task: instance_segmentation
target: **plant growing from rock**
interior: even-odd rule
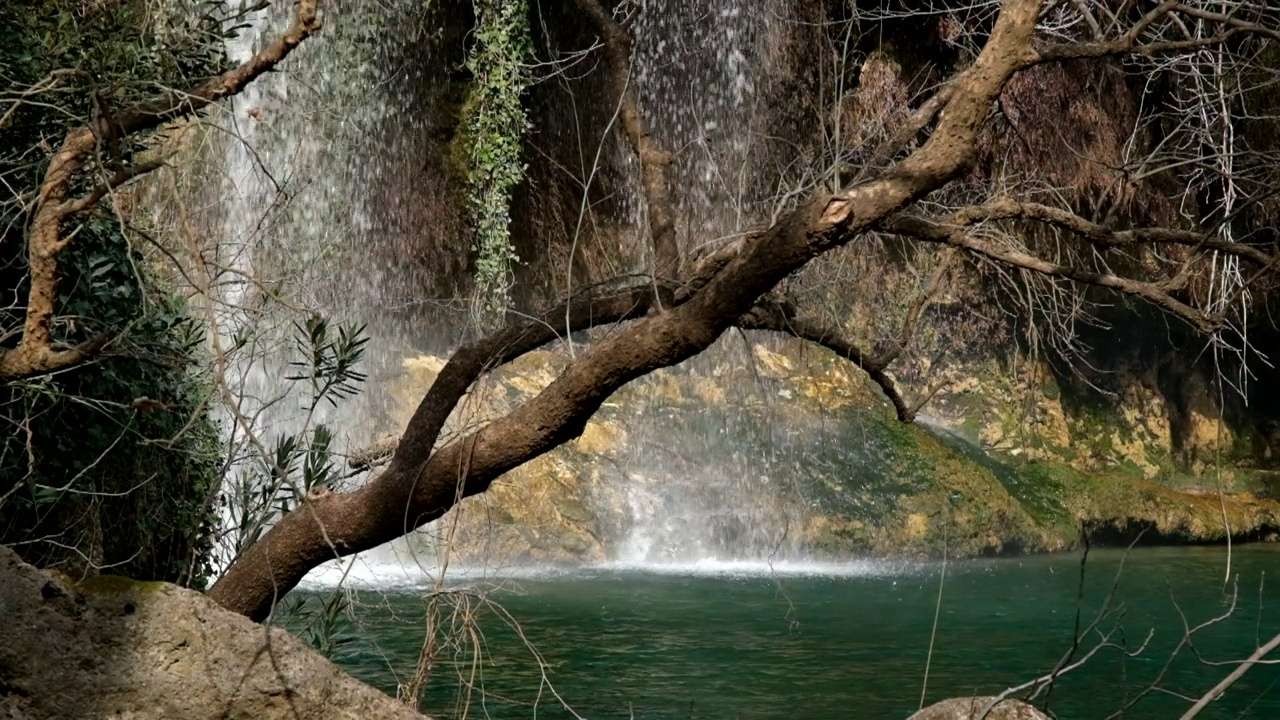
[[[507,310],[512,266],[519,261],[510,238],[510,210],[512,189],[523,180],[522,140],[530,125],[520,98],[532,80],[526,63],[530,55],[528,7],[524,0],[478,0],[475,5],[476,25],[466,65],[472,76],[470,94],[462,109],[462,142],[466,160],[466,177],[475,263],[475,316],[487,324]]]

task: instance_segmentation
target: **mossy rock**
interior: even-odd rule
[[[114,595],[131,594],[142,595],[160,592],[170,586],[165,583],[156,581],[140,581],[120,576],[103,574],[89,577],[76,584],[75,588],[83,593],[95,595]]]
[[[1091,407],[1074,422],[1097,422],[1091,449],[1042,441],[1040,452],[1003,453],[982,447],[967,431],[898,422],[884,402],[838,358],[819,352],[794,353],[751,346],[737,357],[658,371],[627,385],[606,403],[576,440],[512,472],[481,497],[469,499],[460,544],[470,551],[501,549],[508,561],[569,563],[607,560],[630,535],[636,512],[658,512],[674,496],[707,492],[696,481],[672,490],[669,479],[656,482],[648,510],[630,505],[635,472],[673,473],[756,472],[770,476],[740,515],[762,512],[788,518],[787,546],[793,555],[838,560],[867,555],[917,557],[1002,555],[1070,549],[1079,542],[1082,525],[1126,537],[1132,528],[1151,527],[1166,541],[1211,542],[1224,539],[1223,506],[1234,537],[1262,536],[1277,524],[1276,476],[1224,469],[1220,485],[1232,494],[1222,501],[1204,491],[1202,478],[1162,467],[1157,478],[1137,462],[1114,462],[1106,470],[1082,471],[1098,457],[1134,440],[1113,427],[1123,418],[1112,410]],[[544,351],[527,355],[496,373],[497,407],[523,401],[553,380],[568,362],[564,354]],[[752,528],[730,522],[710,541],[733,543]],[[976,391],[960,399],[980,417],[986,400]],[[1057,383],[1040,378],[1040,394],[1054,395]],[[677,546],[667,543],[658,556],[665,557]],[[741,457],[761,457],[759,467]],[[663,469],[661,457],[678,459]]]

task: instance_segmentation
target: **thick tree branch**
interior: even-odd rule
[[[933,393],[927,393],[914,405],[907,403],[893,378],[887,372],[888,367],[899,358],[910,343],[923,310],[938,293],[946,276],[954,265],[954,250],[949,252],[932,274],[925,288],[907,310],[898,337],[882,353],[868,354],[842,330],[821,324],[813,320],[797,318],[791,303],[785,300],[766,298],[736,323],[740,328],[774,331],[813,343],[826,348],[863,370],[876,383],[893,406],[898,420],[905,423],[913,422],[918,411]]]
[[[115,115],[103,117],[70,132],[50,161],[39,190],[28,237],[28,263],[29,291],[22,336],[17,347],[0,352],[0,381],[9,381],[65,369],[85,361],[106,344],[100,338],[69,349],[54,348],[50,327],[56,311],[58,274],[57,259],[74,235],[63,235],[63,226],[72,216],[91,208],[113,189],[161,165],[157,162],[141,163],[121,171],[79,198],[67,199],[74,181],[99,145],[153,128],[237,93],[262,74],[274,68],[321,25],[316,12],[316,0],[298,0],[294,23],[282,36],[241,65],[186,91],[172,90]]]
[[[28,345],[25,349],[20,345],[17,349],[0,353],[0,378],[7,383],[48,374],[78,366],[96,357],[100,351],[110,343],[110,335],[100,334],[83,343],[67,348],[57,348],[52,345]]]
[[[422,401],[408,427],[418,430],[411,442],[420,447],[437,445],[445,422],[463,396],[481,376],[571,333],[630,320],[647,314],[653,296],[648,283],[605,294],[587,288],[571,302],[554,307],[532,320],[521,322],[455,351]],[[868,373],[895,406],[899,420],[911,422],[917,409],[908,405],[885,370],[899,356],[913,333],[914,326],[925,304],[936,292],[949,261],[936,271],[926,290],[908,312],[899,341],[877,357],[866,353],[842,332],[807,321],[797,321],[789,303],[770,300],[762,301],[735,323],[742,329],[775,331],[824,346]],[[360,472],[382,464],[394,455],[403,438],[388,437],[352,455],[347,465]],[[676,304],[688,300],[687,286],[671,293]],[[426,460],[407,451],[399,457],[404,463]],[[562,324],[566,318],[570,320],[567,330]],[[712,269],[723,266],[711,261]]]
[[[651,306],[652,293],[647,283],[608,295],[595,295],[588,289],[571,303],[556,306],[536,319],[513,325],[456,351],[431,387],[408,426],[416,431],[410,442],[419,447],[430,445],[434,448],[439,441],[443,427],[452,411],[474,382],[483,375],[563,337],[567,330],[554,324],[570,317],[568,332],[575,332],[643,317]],[[899,419],[910,423],[914,414],[883,370],[900,354],[900,343],[878,358],[868,355],[842,333],[807,321],[797,321],[786,303],[764,301],[740,318],[736,325],[742,329],[774,331],[819,344],[864,370],[883,388],[897,410]],[[384,438],[353,455],[347,464],[354,470],[363,471],[384,463],[409,436]],[[427,460],[407,450],[399,456],[402,464]],[[687,295],[673,294],[677,302],[687,300]],[[910,319],[904,332],[910,334]]]
[[[308,571],[325,560],[378,546],[442,515],[461,498],[483,492],[498,476],[576,437],[605,400],[626,383],[659,368],[674,365],[706,349],[779,282],[822,253],[846,243],[958,176],[972,162],[977,135],[1005,83],[1032,52],[1031,41],[1042,0],[1006,0],[987,44],[971,68],[961,76],[932,136],[923,146],[880,176],[835,197],[821,196],[801,205],[768,231],[745,239],[739,250],[680,303],[663,313],[649,314],[583,353],[537,396],[473,434],[431,452],[438,431],[433,428],[444,408],[420,407],[386,472],[356,491],[317,498],[282,518],[264,537],[245,552],[211,590],[210,596],[223,606],[259,620],[268,617],[275,600],[294,587]],[[459,391],[452,389],[437,394],[447,398]]]
[[[653,306],[654,295],[651,281],[605,291],[600,290],[610,282],[581,290],[570,302],[557,305],[532,319],[516,319],[508,327],[460,348],[450,358],[419,405],[408,426],[418,428],[414,444],[420,447],[435,445],[449,416],[473,383],[483,375],[572,333],[625,321],[645,315]],[[665,286],[662,291],[670,298],[670,307],[686,301],[718,274],[742,249],[742,242],[733,242],[700,259],[687,281],[678,286]],[[382,439],[352,456],[348,464],[353,470],[364,470],[379,465],[394,454],[402,438]],[[425,461],[425,457],[406,457],[404,462]]]
[[[653,293],[651,285],[645,284],[603,294],[590,287],[568,303],[554,307],[535,319],[514,324],[461,348],[452,355],[416,409],[397,447],[392,469],[416,467],[427,461],[449,416],[474,382],[483,374],[572,333],[643,316],[651,306]]]
[[[205,107],[236,95],[260,76],[273,70],[308,38],[321,28],[321,19],[317,11],[318,0],[297,0],[293,23],[284,33],[241,65],[218,76],[211,78],[188,90],[170,90],[152,99],[100,120],[97,132],[105,138],[119,138],[156,128],[166,122],[189,115]]]
[[[880,169],[888,165],[894,158],[919,137],[922,132],[933,122],[949,101],[954,90],[954,86],[948,85],[941,88],[918,108],[912,114],[900,128],[876,148],[870,165],[863,173]]]

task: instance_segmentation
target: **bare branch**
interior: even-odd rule
[[[885,224],[886,230],[925,241],[945,244],[964,249],[1006,265],[1032,271],[1043,275],[1062,278],[1081,283],[1110,289],[1145,299],[1190,323],[1201,331],[1210,334],[1222,326],[1222,318],[1205,313],[1173,297],[1165,284],[1140,281],[1106,272],[1101,272],[1063,265],[977,237],[966,230],[965,218],[954,216],[942,223],[918,217],[901,216]]]
[[[743,329],[766,330],[786,334],[824,347],[863,370],[880,388],[893,405],[898,419],[907,424],[914,420],[916,410],[909,405],[898,390],[894,380],[885,371],[889,361],[871,356],[859,347],[843,333],[833,328],[821,326],[813,322],[790,316],[781,304],[775,302],[758,305],[738,320],[737,325]]]
[[[1280,634],[1278,634],[1261,646],[1220,682],[1202,696],[1181,716],[1180,720],[1192,720],[1206,707],[1219,698],[1238,680],[1270,653],[1280,647]]]
[[[1037,48],[1037,62],[1130,55],[1149,56],[1184,52],[1221,45],[1238,36],[1254,35],[1280,40],[1280,30],[1220,13],[1216,13],[1189,7],[1179,2],[1166,0],[1145,15],[1124,34],[1113,40],[1044,44]],[[1167,19],[1177,23],[1179,14],[1212,22],[1220,26],[1218,33],[1206,37],[1142,42],[1142,36],[1161,21]]]
[[[1126,230],[1113,230],[1105,226],[1088,220],[1070,211],[1041,204],[1020,202],[1010,198],[1001,198],[994,202],[957,211],[953,217],[957,225],[972,225],[988,221],[1018,219],[1038,221],[1072,232],[1099,246],[1112,247],[1158,244],[1169,244],[1208,249],[1248,259],[1265,268],[1275,267],[1276,258],[1251,245],[1223,240],[1213,231],[1189,231],[1158,227]]]
[[[282,35],[241,65],[218,76],[209,79],[189,90],[170,90],[152,99],[100,120],[94,131],[104,138],[119,138],[156,128],[166,122],[189,115],[207,106],[236,95],[261,75],[271,71],[282,62],[304,41],[320,29],[321,20],[317,12],[318,0],[297,0],[294,21]]]
[[[675,234],[674,213],[671,205],[666,171],[673,159],[670,153],[661,149],[647,129],[639,111],[638,95],[631,77],[632,41],[626,30],[595,0],[574,0],[575,4],[586,14],[602,37],[609,78],[620,104],[619,113],[627,137],[641,164],[642,182],[647,208],[651,239],[655,260],[655,276],[661,285],[680,278],[681,260]]]
[[[29,97],[51,90],[64,78],[80,75],[87,75],[84,71],[76,69],[59,69],[51,72],[44,78],[24,90],[15,97],[5,101],[10,103],[4,114],[0,116],[0,129],[6,128],[10,123],[18,110]]]
[[[159,158],[138,163],[122,169],[107,180],[98,184],[85,196],[66,202],[63,207],[65,213],[64,218],[91,208],[112,191],[139,177],[155,170],[165,165],[165,159]],[[64,246],[70,238],[63,238],[62,242]]]

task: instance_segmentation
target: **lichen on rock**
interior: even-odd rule
[[[997,702],[995,697],[968,697],[947,699],[929,706],[910,716],[907,720],[1049,720],[1049,716],[1027,703],[1014,699],[1007,699]],[[989,705],[990,711],[983,715]]]

